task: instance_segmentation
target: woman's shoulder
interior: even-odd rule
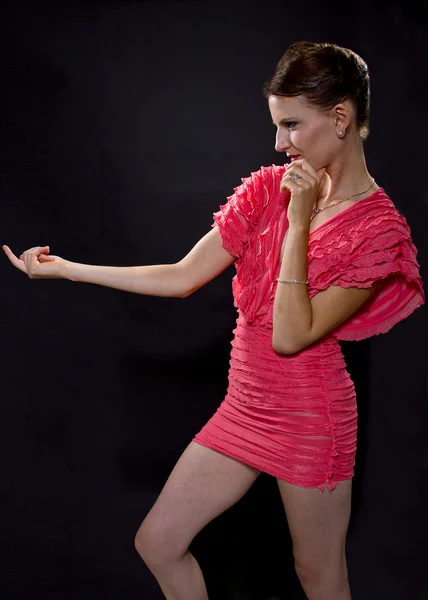
[[[356,212],[355,218],[358,225],[355,232],[361,235],[366,234],[370,236],[385,233],[391,233],[392,230],[399,231],[407,237],[411,237],[411,231],[406,218],[400,211],[384,188],[380,187],[367,202],[360,207]]]
[[[363,199],[356,202],[351,206],[351,210],[344,210],[342,216],[339,212],[339,218],[337,222],[332,222],[332,227],[327,229],[332,237],[348,235],[350,239],[355,241],[360,236],[368,236],[377,235],[384,231],[386,232],[396,228],[405,230],[410,235],[410,229],[405,216],[401,214],[399,210],[383,187],[379,187],[374,193]]]
[[[370,196],[357,202],[323,227],[316,229],[310,239],[309,258],[309,263],[314,279],[321,275],[326,271],[334,273],[339,267],[354,263],[362,264],[371,260],[384,261],[394,251],[399,249],[402,254],[408,256],[413,260],[417,254],[417,249],[413,244],[410,226],[405,218],[399,211],[384,188],[380,188]]]

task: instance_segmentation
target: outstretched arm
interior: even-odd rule
[[[90,265],[72,262],[58,257],[49,255],[49,248],[36,247],[26,251],[18,259],[12,252],[8,246],[2,247],[12,264],[25,273],[32,279],[45,278],[62,278],[77,282],[90,283],[145,295],[183,298],[187,297],[214,278],[235,261],[235,257],[230,254],[222,247],[220,234],[216,226],[201,239],[183,259],[174,264],[122,267]]]

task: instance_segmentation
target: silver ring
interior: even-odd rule
[[[286,177],[289,179],[293,182],[294,182],[302,177],[293,172],[292,172]]]

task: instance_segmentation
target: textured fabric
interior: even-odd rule
[[[195,441],[296,485],[333,489],[339,481],[352,477],[355,460],[357,425],[357,409],[354,385],[349,375],[338,340],[358,340],[386,332],[425,302],[416,249],[412,242],[409,226],[382,188],[344,209],[310,233],[308,251],[308,292],[310,298],[331,285],[365,288],[380,280],[380,287],[364,306],[347,321],[314,344],[293,355],[280,355],[272,349],[273,304],[280,267],[279,259],[283,239],[288,226],[287,211],[290,193],[280,194],[280,182],[287,166],[261,167],[242,183],[214,215],[213,225],[219,228],[223,247],[236,257],[236,273],[232,283],[234,302],[239,314],[232,344],[227,395],[216,413],[195,437]]]
[[[352,478],[355,458],[357,418],[355,387],[347,371],[338,341],[334,338],[315,344],[295,355],[280,355],[273,350],[269,330],[248,324],[241,314],[234,330],[229,375],[229,385],[226,397],[216,413],[193,440],[288,482],[305,487],[334,488],[339,480]]]
[[[417,260],[417,250],[412,242],[410,229],[404,217],[400,215],[382,188],[371,196],[355,203],[334,218],[312,232],[310,243],[311,258],[308,264],[309,294],[310,298],[320,291],[331,285],[347,288],[352,287],[364,288],[371,287],[375,281],[380,281],[381,286],[362,308],[332,333],[335,337],[342,340],[359,340],[389,331],[394,325],[408,316],[425,302],[425,298]]]

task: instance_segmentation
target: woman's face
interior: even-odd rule
[[[305,103],[302,97],[285,97],[271,95],[268,100],[273,123],[277,127],[275,149],[279,152],[286,152],[288,157],[295,156],[305,158],[317,170],[323,167],[328,167],[343,147],[342,142],[337,136],[335,115],[333,111],[322,111]]]

